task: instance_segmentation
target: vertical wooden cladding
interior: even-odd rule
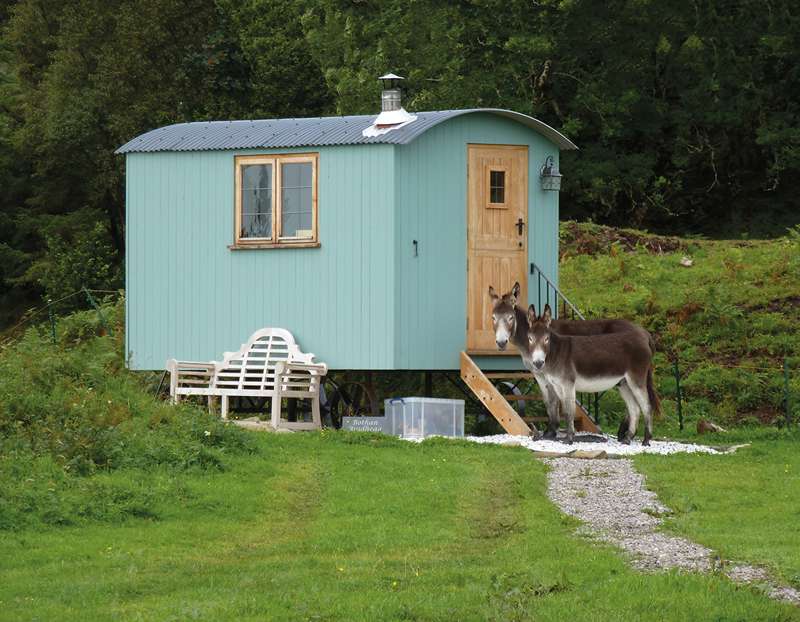
[[[394,153],[392,145],[320,147],[318,173],[318,230],[322,247],[230,250],[234,228],[234,156],[267,155],[268,151],[127,154],[128,255],[126,261],[128,286],[127,339],[132,369],[163,369],[166,359],[211,360],[237,348],[257,329],[269,326],[285,327],[295,335],[302,349],[313,353],[332,368],[392,369],[394,350]]]
[[[520,283],[522,300],[527,300],[527,233],[525,229],[528,225],[528,145],[485,145],[469,144],[468,149],[467,233],[468,259],[467,294],[467,350],[474,353],[500,354],[495,345],[491,316],[491,305],[487,292],[490,284],[500,292],[508,291],[515,281]],[[504,175],[504,199],[502,203],[491,200],[490,184],[492,171],[502,171]],[[512,348],[504,354],[517,355]],[[522,222],[522,231],[517,225]]]
[[[163,369],[166,359],[211,360],[239,347],[255,330],[267,326],[283,326],[293,333],[304,351],[313,352],[333,369],[459,369],[459,352],[464,349],[467,314],[467,144],[520,144],[528,147],[529,200],[525,240],[531,260],[557,281],[558,193],[540,191],[537,171],[546,155],[559,156],[556,147],[542,136],[516,122],[487,113],[475,113],[452,119],[432,128],[408,145],[368,145],[315,148],[319,153],[318,180],[318,228],[321,247],[230,251],[234,226],[234,156],[304,154],[310,149],[137,153],[127,154],[127,349],[133,369]],[[480,270],[510,284],[515,267],[503,260]],[[477,360],[483,369],[509,369],[518,364],[518,356]],[[498,202],[486,210],[511,212]]]
[[[467,145],[473,144],[525,146],[528,152],[527,166],[528,188],[527,213],[522,217],[526,225],[523,235],[529,259],[557,278],[558,236],[558,193],[541,191],[537,171],[547,154],[558,158],[558,148],[543,136],[513,121],[487,113],[475,113],[449,120],[428,131],[410,144],[397,147],[396,164],[395,252],[396,256],[395,369],[460,369],[459,351],[464,350],[467,321]],[[483,369],[523,369],[519,356],[481,357],[475,359]],[[496,265],[500,279],[511,278],[511,268]],[[528,270],[524,269],[520,283],[532,293]],[[413,240],[418,240],[418,256],[414,256]],[[489,207],[498,212],[510,210]]]

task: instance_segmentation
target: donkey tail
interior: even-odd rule
[[[646,381],[648,396],[652,413],[655,416],[660,416],[661,412],[661,406],[660,399],[655,389],[653,379],[653,368],[652,364],[648,369]]]

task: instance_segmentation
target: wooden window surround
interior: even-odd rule
[[[234,243],[228,247],[233,250],[319,247],[318,224],[318,153],[280,154],[235,156],[235,192]],[[310,215],[307,208],[310,200]]]
[[[505,166],[485,166],[485,177],[486,207],[490,209],[508,209],[506,197],[508,193],[509,172]]]

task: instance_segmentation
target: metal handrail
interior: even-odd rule
[[[530,274],[537,275],[537,279],[538,308],[541,313],[542,305],[542,279],[545,283],[545,294],[547,304],[550,304],[550,293],[553,292],[553,296],[556,316],[560,308],[558,302],[560,298],[562,308],[565,312],[564,315],[568,315],[565,310],[569,307],[571,319],[575,319],[576,315],[581,321],[586,319],[583,315],[577,308],[535,263],[530,262]]]

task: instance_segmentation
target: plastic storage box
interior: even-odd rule
[[[386,417],[391,423],[392,433],[407,438],[423,438],[434,435],[453,437],[464,437],[464,400],[413,397],[385,399],[385,409]]]

